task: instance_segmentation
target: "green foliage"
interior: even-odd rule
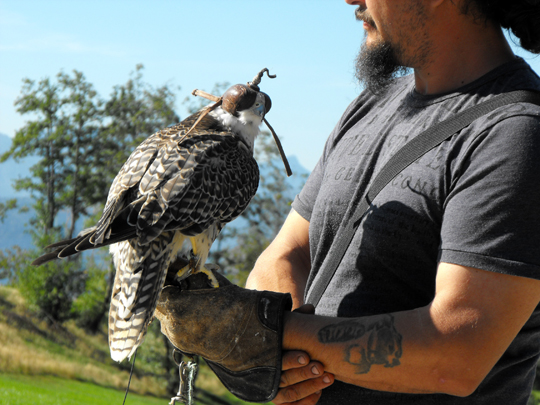
[[[15,246],[10,249],[0,250],[0,279],[7,280],[8,284],[13,285],[17,282],[17,275],[20,271],[31,263],[32,259],[32,252],[27,250],[22,250],[19,246]]]
[[[6,216],[8,211],[17,208],[17,200],[15,199],[11,199],[2,204],[0,201],[0,222],[1,224],[4,220]]]
[[[76,297],[71,308],[73,316],[76,320],[77,325],[91,333],[96,333],[99,331],[108,309],[108,300],[110,293],[108,286],[108,279],[113,276],[110,269],[104,269],[96,263],[94,255],[90,255],[85,262],[85,269],[82,274],[84,285],[84,291]]]
[[[37,311],[44,318],[52,322],[61,322],[71,317],[71,308],[73,300],[84,290],[84,280],[81,276],[80,262],[63,260],[50,262],[39,267],[30,264],[38,256],[38,252],[34,250],[25,250],[15,246],[9,249],[0,250],[0,277],[7,280],[9,285],[17,287],[32,309]],[[53,235],[45,235],[38,242],[42,244],[49,244]]]
[[[35,251],[21,249],[17,247],[0,251],[0,267],[2,271],[2,277],[8,279],[11,285],[17,287],[30,306],[36,309],[46,319],[52,322],[60,322],[70,318],[72,299],[82,291],[83,285],[79,276],[79,269],[76,262],[61,261],[48,263],[38,268],[29,264],[37,256]]]
[[[75,222],[80,215],[85,213],[85,206],[94,203],[92,197],[95,184],[92,168],[95,163],[93,158],[92,149],[97,140],[97,126],[101,119],[97,94],[81,72],[74,71],[72,77],[61,72],[56,77],[56,81],[46,78],[37,83],[26,78],[20,96],[15,102],[18,112],[32,117],[22,128],[17,131],[10,149],[0,157],[0,163],[10,158],[17,159],[31,155],[39,156],[40,160],[31,169],[31,176],[16,180],[14,189],[30,191],[34,198],[34,207],[37,216],[32,221],[35,236],[39,239],[41,235],[56,232],[59,228],[55,226],[56,217],[61,210],[68,209],[71,213],[71,224],[68,228],[67,237],[72,235]]]
[[[78,269],[74,262],[62,261],[64,262],[50,262],[42,266],[38,269],[32,266],[25,267],[19,272],[17,286],[22,294],[29,302],[37,307],[49,320],[54,321],[61,322],[69,318],[71,311],[71,306],[73,298],[76,294],[80,293],[82,287],[80,280],[77,276]]]
[[[61,91],[63,105],[62,120],[64,140],[61,154],[63,162],[62,167],[62,177],[64,181],[59,190],[57,197],[60,205],[69,209],[71,218],[66,227],[65,236],[70,239],[73,235],[76,222],[81,215],[87,215],[86,208],[100,202],[97,198],[103,186],[101,178],[97,175],[95,167],[98,163],[96,151],[100,149],[101,143],[99,127],[103,117],[100,108],[102,103],[98,98],[92,84],[88,83],[81,72],[73,71],[73,77],[61,72],[57,76]]]
[[[55,196],[59,185],[63,180],[61,174],[57,172],[63,163],[60,153],[64,140],[64,133],[60,113],[63,103],[59,95],[59,85],[46,78],[37,83],[29,79],[24,80],[21,95],[15,102],[18,112],[22,114],[33,114],[37,119],[28,121],[24,127],[17,131],[12,143],[11,149],[0,156],[0,163],[11,157],[16,159],[37,153],[42,159],[30,169],[32,176],[17,180],[14,189],[19,190],[30,190],[36,197],[36,203],[34,207],[37,213],[36,223],[40,224],[45,233],[54,228],[54,218],[62,207],[58,205]]]

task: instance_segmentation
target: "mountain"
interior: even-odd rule
[[[20,197],[29,197],[31,194],[27,191],[17,191],[12,188],[13,180],[22,177],[29,176],[30,169],[38,160],[38,158],[33,156],[21,159],[17,161],[11,158],[0,164],[0,199],[4,199]],[[8,136],[0,133],[0,156],[11,148],[12,139]]]
[[[18,207],[28,206],[29,208],[32,204],[29,191],[15,191],[12,186],[15,179],[25,177],[30,175],[30,168],[38,161],[38,157],[28,157],[17,161],[10,159],[0,164],[0,203],[4,203],[7,199],[18,198]],[[0,221],[0,249],[7,248],[16,245],[29,249],[32,245],[32,240],[30,236],[26,231],[26,225],[33,216],[32,210],[21,214],[17,208],[9,212],[3,223]],[[11,148],[12,139],[9,136],[0,133],[0,156]]]
[[[17,209],[13,209],[15,210],[9,211],[3,223],[0,221],[0,249],[4,249],[16,245],[20,246],[21,248],[28,249],[32,247],[32,239],[30,235],[27,231],[29,229],[29,225],[27,225],[34,214],[32,209],[30,209],[26,212],[22,213]],[[17,197],[18,207],[22,207],[24,206],[31,207],[32,203],[32,199],[29,197]],[[6,198],[0,198],[0,203],[6,202]]]

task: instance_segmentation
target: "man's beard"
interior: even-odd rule
[[[375,94],[382,94],[394,82],[395,78],[408,73],[410,69],[402,65],[399,59],[400,52],[393,47],[390,43],[380,41],[369,46],[364,42],[356,59],[355,68],[355,75],[358,81],[368,90]]]

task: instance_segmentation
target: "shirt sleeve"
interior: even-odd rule
[[[464,157],[450,169],[451,184],[445,202],[441,234],[441,246],[440,261],[508,274],[540,279],[540,116],[514,116],[503,120],[483,132],[470,143]]]
[[[292,208],[307,221],[310,221],[314,204],[318,194],[324,169],[323,170],[324,163],[322,162],[323,158],[322,156],[309,176],[302,190],[295,198],[292,204]]]

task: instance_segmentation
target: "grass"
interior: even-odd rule
[[[0,374],[0,396],[3,405],[26,405],[30,404],[51,405],[101,405],[122,404],[124,393],[111,388],[101,387],[90,383],[49,376],[31,376]],[[127,397],[126,405],[163,405],[168,402],[162,398],[147,397],[131,393]]]
[[[105,326],[103,332],[90,336],[72,322],[59,325],[52,325],[34,316],[16,289],[0,286],[0,371],[0,396],[2,404],[28,404],[32,403],[47,404],[121,404],[129,377],[130,364],[126,362],[119,364],[110,359]],[[159,357],[167,354],[157,323],[152,327],[138,353],[135,370],[126,404],[165,404],[171,399],[167,390],[167,377],[160,365]],[[196,385],[197,404],[227,403],[233,405],[248,404],[231,395],[203,362],[200,367]]]
[[[0,372],[27,375],[49,375],[89,382],[116,389],[122,389],[126,386],[129,376],[128,371],[121,369],[109,359],[106,336],[102,334],[92,336],[86,335],[72,323],[64,325],[49,325],[44,321],[34,318],[27,311],[17,290],[6,287],[0,287],[0,342]],[[133,383],[136,393],[163,396],[167,393],[154,376],[135,376]]]
[[[48,376],[32,376],[0,374],[0,397],[4,405],[25,405],[30,404],[53,405],[85,405],[89,404],[96,405],[102,405],[121,404],[124,399],[124,393],[110,388],[101,387],[94,384]],[[166,399],[147,397],[131,393],[127,397],[126,405],[162,405],[166,403]]]

